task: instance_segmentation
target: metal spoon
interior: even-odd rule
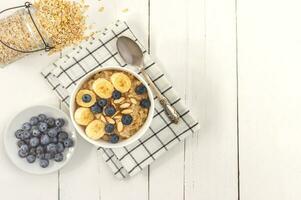
[[[164,97],[152,81],[144,69],[143,54],[142,50],[140,48],[136,42],[129,38],[124,36],[122,36],[118,38],[117,43],[117,48],[120,55],[123,58],[126,63],[134,66],[138,67],[147,82],[157,97],[161,105],[163,106],[164,110],[168,117],[171,121],[172,122],[177,124],[179,121],[180,116],[179,115],[175,109],[169,102],[166,97]]]

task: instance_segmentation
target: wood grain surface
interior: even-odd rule
[[[41,176],[27,174],[16,168],[8,159],[3,148],[3,137],[0,137],[0,183],[1,199],[18,200],[81,200],[85,199],[94,200],[158,200],[162,199],[181,200],[294,200],[301,199],[301,191],[299,187],[301,183],[301,139],[300,132],[301,108],[300,75],[301,29],[299,25],[301,2],[296,0],[252,0],[163,0],[86,0],[89,5],[89,23],[95,23],[96,29],[102,29],[118,19],[127,21],[137,36],[144,44],[155,59],[162,67],[178,92],[200,122],[201,130],[170,151],[142,172],[128,180],[119,180],[114,177],[95,148],[79,137],[78,147],[74,156],[68,165],[57,173]],[[60,57],[60,55],[35,54],[18,61],[0,71],[0,128],[3,130],[9,121],[18,111],[31,105],[44,104],[61,107],[58,100],[40,75],[42,69]],[[22,4],[21,0],[2,0],[0,3],[1,9]],[[98,11],[103,5],[104,11]]]

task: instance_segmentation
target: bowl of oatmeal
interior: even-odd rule
[[[81,79],[77,85],[71,96],[70,105],[70,113],[71,119],[77,131],[84,139],[98,147],[109,148],[116,148],[128,145],[139,139],[148,129],[152,120],[154,111],[154,100],[152,92],[148,85],[142,77],[136,73],[128,69],[120,67],[101,67],[91,72]]]

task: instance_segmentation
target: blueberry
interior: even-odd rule
[[[56,153],[56,144],[51,143],[46,146],[46,151],[49,153]]]
[[[39,114],[38,117],[39,122],[44,122],[46,119],[47,118],[45,114]]]
[[[18,139],[23,139],[23,130],[20,130],[20,129],[15,132],[15,137]]]
[[[57,162],[61,162],[64,158],[64,157],[62,153],[57,153],[56,155],[55,153],[54,160]]]
[[[36,154],[43,154],[44,152],[44,148],[42,146],[38,146],[37,148],[36,146]]]
[[[111,133],[115,130],[113,129],[115,128],[113,124],[106,124],[105,126],[105,130],[107,133]]]
[[[42,122],[38,125],[38,129],[42,132],[43,132],[47,131],[48,127],[47,123],[43,122]]]
[[[36,155],[36,148],[32,148],[29,150],[29,154],[32,155]]]
[[[21,140],[18,140],[17,145],[19,148],[23,145],[26,144],[25,141]]]
[[[22,125],[22,129],[26,131],[30,131],[31,129],[31,124],[27,122]]]
[[[35,147],[39,145],[39,138],[35,137],[32,137],[30,140],[30,145],[31,147]]]
[[[97,113],[101,113],[102,111],[102,106],[101,108],[98,104],[94,104],[91,108],[92,113],[97,114]]]
[[[50,143],[50,138],[47,134],[43,134],[45,135],[42,135],[40,139],[40,143],[43,145],[46,145]]]
[[[116,113],[116,109],[112,106],[110,105],[106,107],[105,110],[105,114],[108,116],[112,116]]]
[[[44,159],[45,158],[45,154],[43,153],[39,154],[38,155],[37,153],[36,158],[40,159]]]
[[[36,137],[40,136],[41,132],[37,127],[33,127],[32,130],[32,136]]]
[[[52,137],[56,137],[58,135],[59,129],[58,127],[54,127],[56,128],[52,128],[48,131],[47,135],[48,133],[48,136]]]
[[[52,137],[51,139],[50,137],[50,142],[52,143],[56,143],[54,144],[58,143],[58,138],[56,137]]]
[[[20,149],[22,152],[29,152],[29,146],[26,144],[25,144],[21,146]]]
[[[25,158],[28,154],[28,152],[24,152],[20,149],[18,152],[18,154],[21,158]]]
[[[31,135],[29,131],[24,131],[23,134],[23,139],[29,139]]]
[[[135,90],[136,94],[140,95],[147,92],[147,89],[142,83],[136,87]]]
[[[38,124],[39,120],[38,117],[32,117],[30,120],[30,124],[33,126]]]
[[[68,138],[66,140],[65,139],[63,143],[65,148],[69,148],[73,146],[74,144],[72,139]]]
[[[133,119],[131,115],[127,114],[126,114],[124,115],[123,115],[121,120],[122,122],[122,124],[126,125],[130,125],[132,123]]]
[[[92,99],[91,95],[88,94],[84,94],[82,97],[82,101],[86,103],[89,103]]]
[[[44,168],[48,167],[49,163],[49,160],[45,159],[40,159],[39,161],[39,165],[43,168]]]
[[[44,158],[48,160],[49,160],[53,159],[55,154],[51,153],[45,153]]]
[[[58,127],[63,127],[65,123],[65,120],[61,118],[55,120],[55,125]]]
[[[150,99],[143,99],[142,101],[141,99],[140,106],[143,108],[149,108],[151,104],[149,100]]]
[[[30,145],[30,139],[24,139],[24,142],[28,145]]]
[[[56,144],[56,151],[60,153],[64,151],[65,147],[64,147],[63,143],[60,142]]]
[[[27,162],[30,163],[31,163],[35,162],[36,158],[34,155],[28,155],[26,158]]]
[[[116,100],[121,98],[122,95],[120,91],[114,90],[112,94],[112,98]]]
[[[44,121],[47,123],[48,127],[54,127],[55,125],[55,119],[53,118],[48,118]]]
[[[68,138],[68,133],[67,133],[63,131],[61,131],[61,133],[60,131],[58,135],[58,139],[61,143],[62,142],[66,139]]]
[[[115,134],[112,134],[110,137],[110,142],[115,144],[116,143],[119,141],[119,136]]]
[[[107,104],[107,100],[105,99],[101,99],[98,101],[98,105],[101,107],[105,107]]]

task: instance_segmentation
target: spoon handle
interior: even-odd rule
[[[179,121],[180,117],[178,113],[175,108],[171,105],[165,96],[163,96],[159,90],[150,78],[148,74],[145,71],[143,67],[144,66],[140,67],[142,75],[143,75],[147,82],[150,86],[151,88],[154,92],[163,108],[166,114],[171,121],[173,123],[177,124]]]

